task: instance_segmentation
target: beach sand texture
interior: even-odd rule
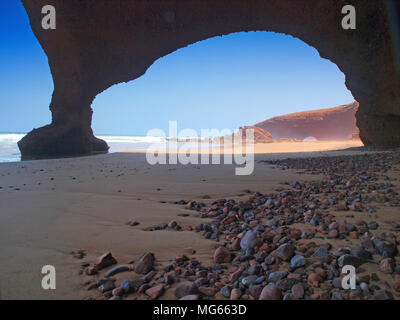
[[[279,159],[290,157],[298,157],[364,154],[366,151],[336,151],[310,152],[322,147],[318,144],[290,144],[289,153],[262,154],[259,147],[254,173],[248,176],[234,176],[235,165],[148,165],[144,153],[120,153],[77,158],[31,161],[0,164],[0,250],[2,258],[0,265],[0,299],[66,299],[103,298],[99,292],[87,291],[88,282],[99,280],[101,275],[89,276],[80,273],[82,262],[91,263],[104,252],[111,251],[121,265],[136,261],[143,252],[153,252],[156,258],[156,268],[161,269],[188,248],[193,248],[196,252],[193,256],[206,265],[211,264],[216,241],[206,239],[199,233],[191,231],[178,231],[172,230],[146,231],[146,229],[175,220],[184,229],[212,219],[202,219],[184,206],[173,203],[183,199],[187,201],[195,200],[210,204],[217,198],[247,199],[250,195],[243,191],[247,189],[267,194],[282,186],[283,181],[312,181],[318,179],[317,175],[299,174],[294,170],[282,170],[259,160]],[[45,265],[54,265],[57,273],[57,290],[43,290],[41,286],[41,268]],[[378,231],[382,233],[385,229],[385,220],[395,220],[399,222],[398,209],[381,207],[378,214],[371,215],[382,227]],[[83,249],[87,255],[82,260],[73,258],[70,252]],[[115,276],[117,280],[139,276],[132,273],[122,273]],[[174,298],[172,290],[167,290],[162,299]],[[276,143],[274,151],[284,151],[283,145]],[[344,240],[331,241],[336,248],[342,245]],[[127,225],[131,221],[140,222],[137,226]],[[394,172],[395,177],[399,179],[399,172]],[[387,274],[381,278],[390,280]],[[357,141],[351,146],[360,146]],[[377,269],[376,264],[368,267]],[[343,147],[343,142],[335,147]],[[351,142],[346,142],[345,146],[350,146]]]

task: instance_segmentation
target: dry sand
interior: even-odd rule
[[[198,233],[187,231],[146,231],[142,229],[175,220],[182,226],[193,226],[205,220],[191,216],[183,217],[177,215],[193,212],[171,202],[182,200],[197,200],[207,203],[221,197],[240,198],[249,196],[242,191],[248,189],[261,192],[273,192],[283,181],[304,180],[316,180],[316,176],[298,174],[291,170],[282,171],[257,161],[261,160],[315,155],[322,156],[359,153],[364,151],[348,151],[262,154],[256,155],[255,172],[249,176],[235,176],[234,165],[148,165],[144,154],[122,153],[76,158],[33,161],[0,164],[0,250],[1,254],[0,273],[0,299],[79,299],[88,297],[88,292],[83,285],[85,281],[97,278],[77,274],[83,261],[91,262],[102,253],[110,250],[121,264],[136,260],[141,253],[148,251],[154,252],[158,263],[165,265],[188,247],[192,247],[197,251],[195,257],[202,261],[210,261],[215,241],[205,239]],[[45,291],[41,287],[41,268],[45,265],[55,265],[57,273],[57,289]],[[70,251],[84,249],[88,255],[82,260],[72,258]],[[296,150],[314,151],[311,142],[301,145],[290,144]],[[125,224],[133,219],[141,223],[133,228]],[[202,200],[203,195],[209,195],[212,199]],[[390,216],[396,213],[388,212]]]

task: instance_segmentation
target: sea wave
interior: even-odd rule
[[[168,139],[163,137],[143,136],[121,136],[99,135],[98,137],[106,141],[110,147],[110,152],[138,151],[142,151],[147,149],[151,144],[164,142]],[[22,139],[25,133],[2,133],[0,136],[0,162],[12,162],[20,160],[20,153],[17,144],[18,141]]]
[[[165,138],[161,137],[143,136],[96,136],[99,138],[105,140],[108,144],[115,143],[150,143],[161,142],[165,141]]]

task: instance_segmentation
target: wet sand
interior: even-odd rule
[[[196,200],[209,204],[219,198],[247,199],[249,195],[243,190],[248,189],[265,193],[272,192],[281,186],[282,181],[313,180],[319,177],[313,175],[299,174],[294,170],[281,170],[273,166],[260,163],[261,160],[295,157],[341,155],[363,153],[363,151],[329,151],[279,154],[257,154],[254,173],[249,176],[234,176],[235,165],[148,165],[143,153],[120,153],[88,157],[7,163],[0,164],[0,251],[3,259],[0,265],[0,299],[81,299],[93,296],[98,297],[99,293],[88,293],[85,281],[93,281],[101,276],[88,276],[79,274],[80,266],[83,262],[91,263],[104,252],[111,251],[120,264],[136,261],[143,252],[154,252],[157,265],[165,265],[188,248],[196,249],[195,257],[205,263],[211,263],[215,243],[192,231],[145,231],[148,228],[175,220],[184,228],[205,222],[183,206],[172,203],[183,199],[187,201]],[[54,265],[57,273],[57,290],[46,290],[41,289],[41,268],[45,265]],[[375,221],[397,218],[394,208],[384,208]],[[71,251],[83,249],[88,255],[82,260],[72,258]],[[133,227],[126,224],[134,220],[140,224]],[[125,279],[128,274],[119,274],[116,279]],[[172,298],[170,289],[162,298]],[[179,214],[190,214],[185,218]],[[211,199],[204,199],[206,195]]]

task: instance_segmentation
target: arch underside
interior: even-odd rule
[[[400,145],[400,71],[396,63],[398,59],[394,36],[399,28],[392,12],[388,14],[387,0],[364,1],[337,0],[333,1],[307,0],[179,0],[172,1],[105,0],[21,0],[29,16],[32,29],[47,55],[54,82],[54,90],[50,106],[52,114],[52,124],[32,131],[18,143],[23,157],[38,157],[87,154],[106,151],[108,147],[105,142],[94,137],[91,127],[92,112],[91,105],[96,95],[117,83],[130,81],[142,76],[155,60],[187,45],[213,37],[244,31],[269,31],[287,34],[298,38],[318,50],[321,56],[335,63],[346,76],[346,85],[360,105],[356,116],[361,138],[365,144],[380,147],[394,147]],[[41,26],[41,7],[51,4],[57,9],[57,30],[44,30]],[[353,4],[357,11],[357,30],[344,30],[341,26],[343,5]],[[400,1],[394,0],[394,8],[398,11]]]

